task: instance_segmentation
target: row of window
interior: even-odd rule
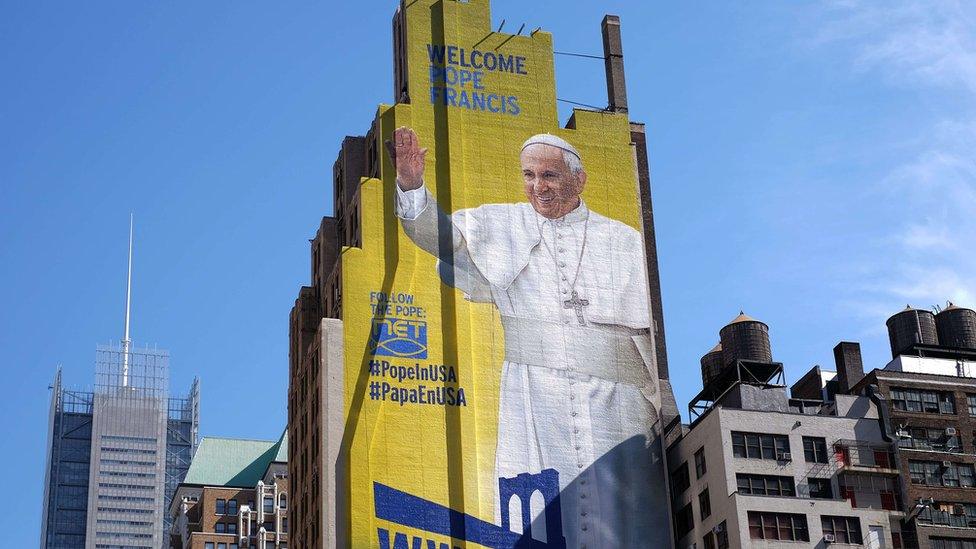
[[[142,473],[138,472],[118,471],[100,471],[100,475],[104,476],[126,478],[140,478],[155,479],[157,474],[153,473]]]
[[[111,435],[102,435],[101,439],[104,441],[119,442],[126,442],[137,443],[154,444],[158,442],[156,438],[127,436]]]
[[[952,415],[956,413],[955,398],[952,392],[934,391],[917,389],[891,388],[891,401],[893,409],[903,411]],[[976,396],[967,396],[971,416],[976,414]]]
[[[222,515],[238,515],[238,501],[235,499],[216,499],[215,504],[215,514]],[[264,513],[273,513],[275,508],[274,496],[264,496],[262,503]],[[283,493],[279,495],[279,508],[283,510],[287,508],[287,495]],[[252,510],[255,509],[253,501],[249,501],[248,505]]]
[[[913,484],[953,487],[976,487],[976,476],[973,465],[948,462],[909,460],[909,471],[910,479]]]
[[[119,520],[113,519],[97,519],[96,523],[100,525],[128,526],[143,527],[151,527],[154,522],[142,521]]]
[[[230,522],[217,522],[215,525],[215,533],[238,534],[238,524]],[[269,521],[262,524],[266,532],[275,532],[275,524]],[[282,526],[281,533],[288,533],[288,519],[283,516],[281,523]],[[256,535],[256,523],[251,521],[248,535],[252,536]]]
[[[774,460],[792,459],[789,436],[785,435],[735,431],[731,433],[734,457]],[[827,444],[825,439],[821,437],[802,437],[805,461],[812,463],[827,463],[829,459]]]
[[[796,497],[796,492],[794,478],[787,476],[761,475],[754,474],[736,474],[738,493],[752,495],[777,496],[783,496]]]
[[[147,485],[136,485],[126,484],[108,483],[104,483],[100,482],[98,487],[103,488],[132,490],[145,491],[150,491],[155,490],[155,486]]]
[[[961,449],[959,437],[946,434],[946,430],[942,428],[907,427],[902,430],[909,436],[906,438],[900,438],[898,443],[900,447],[905,448],[951,452],[957,451]]]
[[[146,466],[152,467],[156,466],[156,462],[152,461],[126,460],[112,459],[103,458],[99,460],[101,465],[114,465],[129,466],[127,465]]]
[[[789,438],[785,435],[780,435],[744,432],[732,432],[733,453],[734,457],[765,459],[774,460],[779,459],[790,452]]]
[[[131,503],[154,504],[156,499],[152,498],[131,496],[122,496],[99,494],[98,497],[99,501],[105,501],[126,502]]]
[[[106,538],[114,538],[116,539],[121,538],[144,539],[149,539],[153,538],[153,534],[143,533],[121,532],[114,532],[96,531],[96,536]]]
[[[157,454],[156,450],[152,449],[137,449],[114,447],[106,447],[105,446],[101,447],[101,452],[111,452],[127,454],[148,455],[155,455]]]
[[[248,549],[248,545],[238,545],[235,543],[225,543],[208,541],[203,544],[203,549]],[[283,543],[278,544],[279,549],[288,549],[288,545]],[[249,547],[257,547],[255,544]]]
[[[756,539],[793,541],[810,541],[806,515],[798,514],[750,511],[748,517],[750,537]],[[821,526],[825,537],[833,536],[835,543],[862,544],[863,538],[858,517],[832,516],[823,515],[821,519]]]
[[[976,540],[969,539],[941,538],[933,537],[929,539],[932,549],[976,549]]]
[[[126,508],[112,507],[104,507],[100,506],[96,508],[99,512],[112,513],[141,514],[154,514],[156,510],[152,509]],[[151,502],[152,500],[148,500]]]

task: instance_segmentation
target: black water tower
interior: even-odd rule
[[[750,317],[741,312],[738,316],[720,330],[721,347],[724,366],[730,366],[738,360],[748,360],[767,363],[772,362],[771,349],[767,324]]]
[[[719,376],[723,368],[723,356],[721,342],[710,351],[700,358],[703,387],[706,387]]]
[[[888,319],[886,323],[888,329],[890,345],[893,358],[897,358],[900,354],[916,344],[933,345],[939,345],[935,316],[932,312],[907,306],[906,308]]]
[[[949,303],[948,307],[939,312],[935,317],[936,326],[939,344],[948,347],[967,349],[976,349],[976,311]]]

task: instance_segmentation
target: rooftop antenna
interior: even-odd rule
[[[502,30],[506,22],[506,19],[503,18],[498,28],[495,32],[499,34]]]
[[[133,252],[133,214],[130,212],[130,224],[128,254],[128,260],[124,323],[124,330],[122,342],[122,386],[127,388],[128,384],[131,342],[130,335],[130,315],[131,293],[132,258]]]

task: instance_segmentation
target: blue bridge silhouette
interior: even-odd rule
[[[535,474],[523,473],[511,478],[499,478],[499,506],[502,525],[497,525],[374,481],[374,499],[376,518],[410,528],[437,535],[470,542],[494,549],[565,549],[566,543],[562,531],[558,473],[555,469],[547,469]],[[531,497],[535,491],[541,492],[545,503],[545,543],[532,537]],[[508,511],[512,497],[520,499],[522,534],[511,531],[511,517]],[[409,546],[406,534],[398,533],[394,536],[392,549],[422,549],[423,540],[415,537]],[[378,528],[380,549],[391,549],[389,530]],[[435,541],[427,540],[427,549],[435,549]],[[442,549],[448,544],[440,543]]]

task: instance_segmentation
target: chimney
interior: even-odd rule
[[[624,74],[623,57],[619,15],[606,15],[602,22],[602,29],[606,76],[608,93],[608,111],[626,113],[628,109]]]
[[[837,377],[839,385],[838,392],[842,394],[848,393],[851,387],[857,384],[864,376],[862,357],[859,343],[855,342],[839,342],[833,350],[837,372]]]

